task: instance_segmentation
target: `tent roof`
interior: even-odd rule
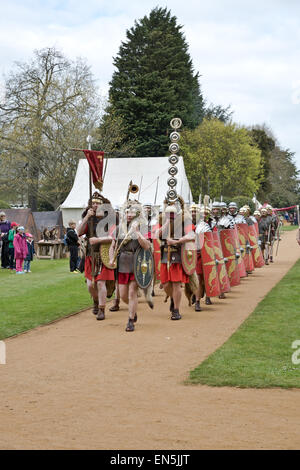
[[[62,226],[62,216],[61,211],[43,211],[39,212],[33,212],[33,216],[37,227],[41,232],[45,227],[50,227],[52,228],[56,226]]]
[[[154,204],[158,179],[158,187],[156,205],[162,205],[168,189],[167,182],[169,176],[168,171],[170,164],[167,157],[146,157],[144,158],[111,158],[107,160],[107,166],[103,189],[103,195],[110,200],[113,205],[122,205],[125,200],[130,180],[140,187],[140,192],[135,195],[143,204],[148,203]],[[82,208],[86,207],[89,197],[89,169],[87,159],[80,159],[78,165],[77,170],[73,186],[68,196],[61,206],[61,209],[74,208]],[[176,176],[177,182],[177,193],[182,196],[185,202],[192,202],[192,197],[184,166],[183,158],[180,156],[177,166],[179,172]]]
[[[0,210],[1,211],[5,212],[7,220],[11,222],[15,222],[24,227],[27,225],[28,217],[29,217],[31,213],[31,209],[29,208],[27,209],[6,209]]]

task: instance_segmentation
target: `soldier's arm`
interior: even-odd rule
[[[101,243],[110,243],[112,241],[112,237],[110,236],[106,237],[91,237],[89,240],[89,241],[91,245],[95,245]]]
[[[116,242],[113,238],[111,245],[109,249],[109,256],[110,264],[112,264],[114,256],[115,249],[116,245]]]
[[[88,222],[89,218],[94,215],[94,213],[93,209],[89,209],[86,215],[83,219],[79,225],[77,229],[78,235],[79,236],[81,236],[85,234],[86,233],[86,229]]]
[[[151,245],[150,241],[145,238],[141,233],[142,232],[136,231],[137,239],[139,243],[143,249],[148,250],[150,249]]]

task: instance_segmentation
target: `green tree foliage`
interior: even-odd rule
[[[289,150],[283,150],[278,146],[276,145],[272,152],[272,155],[270,163],[270,171],[269,178],[272,189],[270,193],[267,196],[267,200],[275,207],[285,207],[299,203],[300,198],[299,173],[293,160],[294,153]]]
[[[0,209],[9,209],[11,207],[6,201],[0,200]]]
[[[230,122],[231,118],[232,118],[233,112],[230,106],[225,107],[224,109],[221,105],[216,105],[210,104],[205,110],[205,118],[210,119],[218,119],[223,122],[226,123]]]
[[[260,186],[259,191],[257,197],[262,200],[266,198],[268,193],[270,193],[271,189],[271,182],[269,176],[271,165],[272,151],[275,147],[275,141],[268,131],[262,127],[256,127],[252,128],[249,132],[252,138],[254,143],[253,145],[257,147],[261,150],[261,169],[258,178],[260,182]]]
[[[123,155],[129,156],[134,154],[134,141],[127,142],[123,142],[124,128],[124,124],[122,118],[116,114],[112,109],[110,113],[106,113],[102,118],[99,126],[93,134],[94,141],[93,147],[95,150],[100,149],[105,152],[107,156],[111,157],[115,157]]]
[[[201,121],[204,114],[204,104],[199,85],[199,74],[194,72],[191,58],[188,52],[188,45],[181,30],[183,26],[177,25],[177,20],[167,9],[157,7],[151,11],[149,17],[145,17],[135,23],[134,27],[127,31],[127,40],[123,42],[114,61],[116,69],[110,83],[109,97],[111,106],[110,111],[123,119],[124,127],[124,142],[135,142],[135,156],[162,156],[166,154],[168,147],[169,122],[174,117],[180,117],[186,128],[194,129]]]
[[[180,145],[184,158],[186,171],[195,202],[198,200],[199,194],[209,194],[211,198],[220,199],[221,194],[228,199],[241,194],[250,197],[259,189],[259,178],[261,159],[261,151],[254,146],[247,130],[232,123],[226,124],[217,119],[205,119],[196,129],[183,131]]]
[[[99,111],[95,86],[88,66],[80,58],[75,62],[70,62],[57,50],[50,48],[35,51],[33,60],[28,63],[16,63],[16,69],[8,75],[5,85],[5,98],[0,104],[0,177],[1,189],[9,190],[13,187],[20,200],[28,203],[32,210],[37,210],[41,200],[55,208],[64,200],[71,188],[80,154],[70,151],[72,147],[85,147],[87,135],[97,122]]]

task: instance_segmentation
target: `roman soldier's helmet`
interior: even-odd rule
[[[200,207],[200,219],[205,220],[203,221],[208,221],[211,215],[211,211],[209,205],[209,203],[210,199],[208,195],[205,195],[204,198],[203,203]]]
[[[260,218],[261,214],[257,209],[256,211],[254,211],[253,215],[255,216],[259,216]]]
[[[164,201],[164,212],[167,213],[173,212],[175,214],[179,214],[184,211],[184,201],[181,196],[178,196],[176,200],[174,202],[168,201],[167,197]]]
[[[261,215],[264,216],[268,214],[266,213],[268,213],[266,208],[262,208],[261,211]]]
[[[226,213],[228,212],[226,203],[224,202],[220,202],[220,208],[222,213]]]
[[[247,205],[243,206],[248,214],[249,216],[251,214],[251,210],[249,206],[250,205]]]
[[[123,212],[128,213],[133,213],[136,218],[142,214],[142,204],[137,200],[128,200],[123,206]]]
[[[234,209],[236,214],[237,210],[238,212],[238,207],[236,203],[234,202],[230,202],[228,206],[229,211],[231,210],[229,209]]]
[[[273,210],[272,206],[269,204],[267,204],[266,207],[267,212],[270,214],[271,213],[272,215]]]
[[[239,213],[242,215],[246,215],[247,214],[247,210],[244,206],[239,209]]]
[[[195,212],[199,213],[200,209],[199,205],[195,204],[197,203],[192,202],[192,203],[189,207],[189,211],[191,212],[195,211]]]

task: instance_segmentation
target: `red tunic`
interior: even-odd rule
[[[101,280],[106,281],[106,280],[110,280],[110,281],[115,279],[114,270],[115,269],[110,269],[105,266],[102,264],[101,268],[101,272],[97,273],[97,274],[94,278],[96,282]],[[92,281],[93,280],[92,271],[92,257],[90,256],[86,256],[85,261],[85,277],[90,280]],[[113,230],[116,226],[113,226],[110,231],[110,235],[112,235]],[[87,225],[84,233],[87,233],[88,229]]]
[[[99,273],[95,276],[95,280],[96,282],[102,280],[106,281],[107,280],[114,280],[115,278],[114,273],[114,269],[110,269],[106,267],[102,264],[102,268],[100,273]],[[90,280],[92,281],[93,280],[92,275],[92,264],[91,260],[92,260],[91,256],[87,256],[85,259],[85,277]]]
[[[161,263],[160,274],[160,280],[162,284],[169,282],[175,282],[188,283],[189,281],[189,277],[184,271],[181,263],[171,263],[168,271],[167,263]],[[192,224],[186,227],[185,228],[185,234],[187,234],[193,230],[194,230],[194,225]]]
[[[130,281],[134,281],[135,279],[134,273],[119,273],[118,271],[118,283],[121,285],[125,285],[129,284]],[[144,237],[149,240],[150,240],[152,235],[151,232],[147,232],[149,233],[144,234]]]
[[[118,273],[118,282],[120,285],[124,285],[129,284],[130,281],[134,281],[135,279],[134,273]]]
[[[172,263],[168,271],[167,264],[163,263],[161,265],[160,275],[160,279],[161,283],[173,282],[177,282],[188,283],[189,281],[189,277],[184,271],[181,264],[179,263]]]

